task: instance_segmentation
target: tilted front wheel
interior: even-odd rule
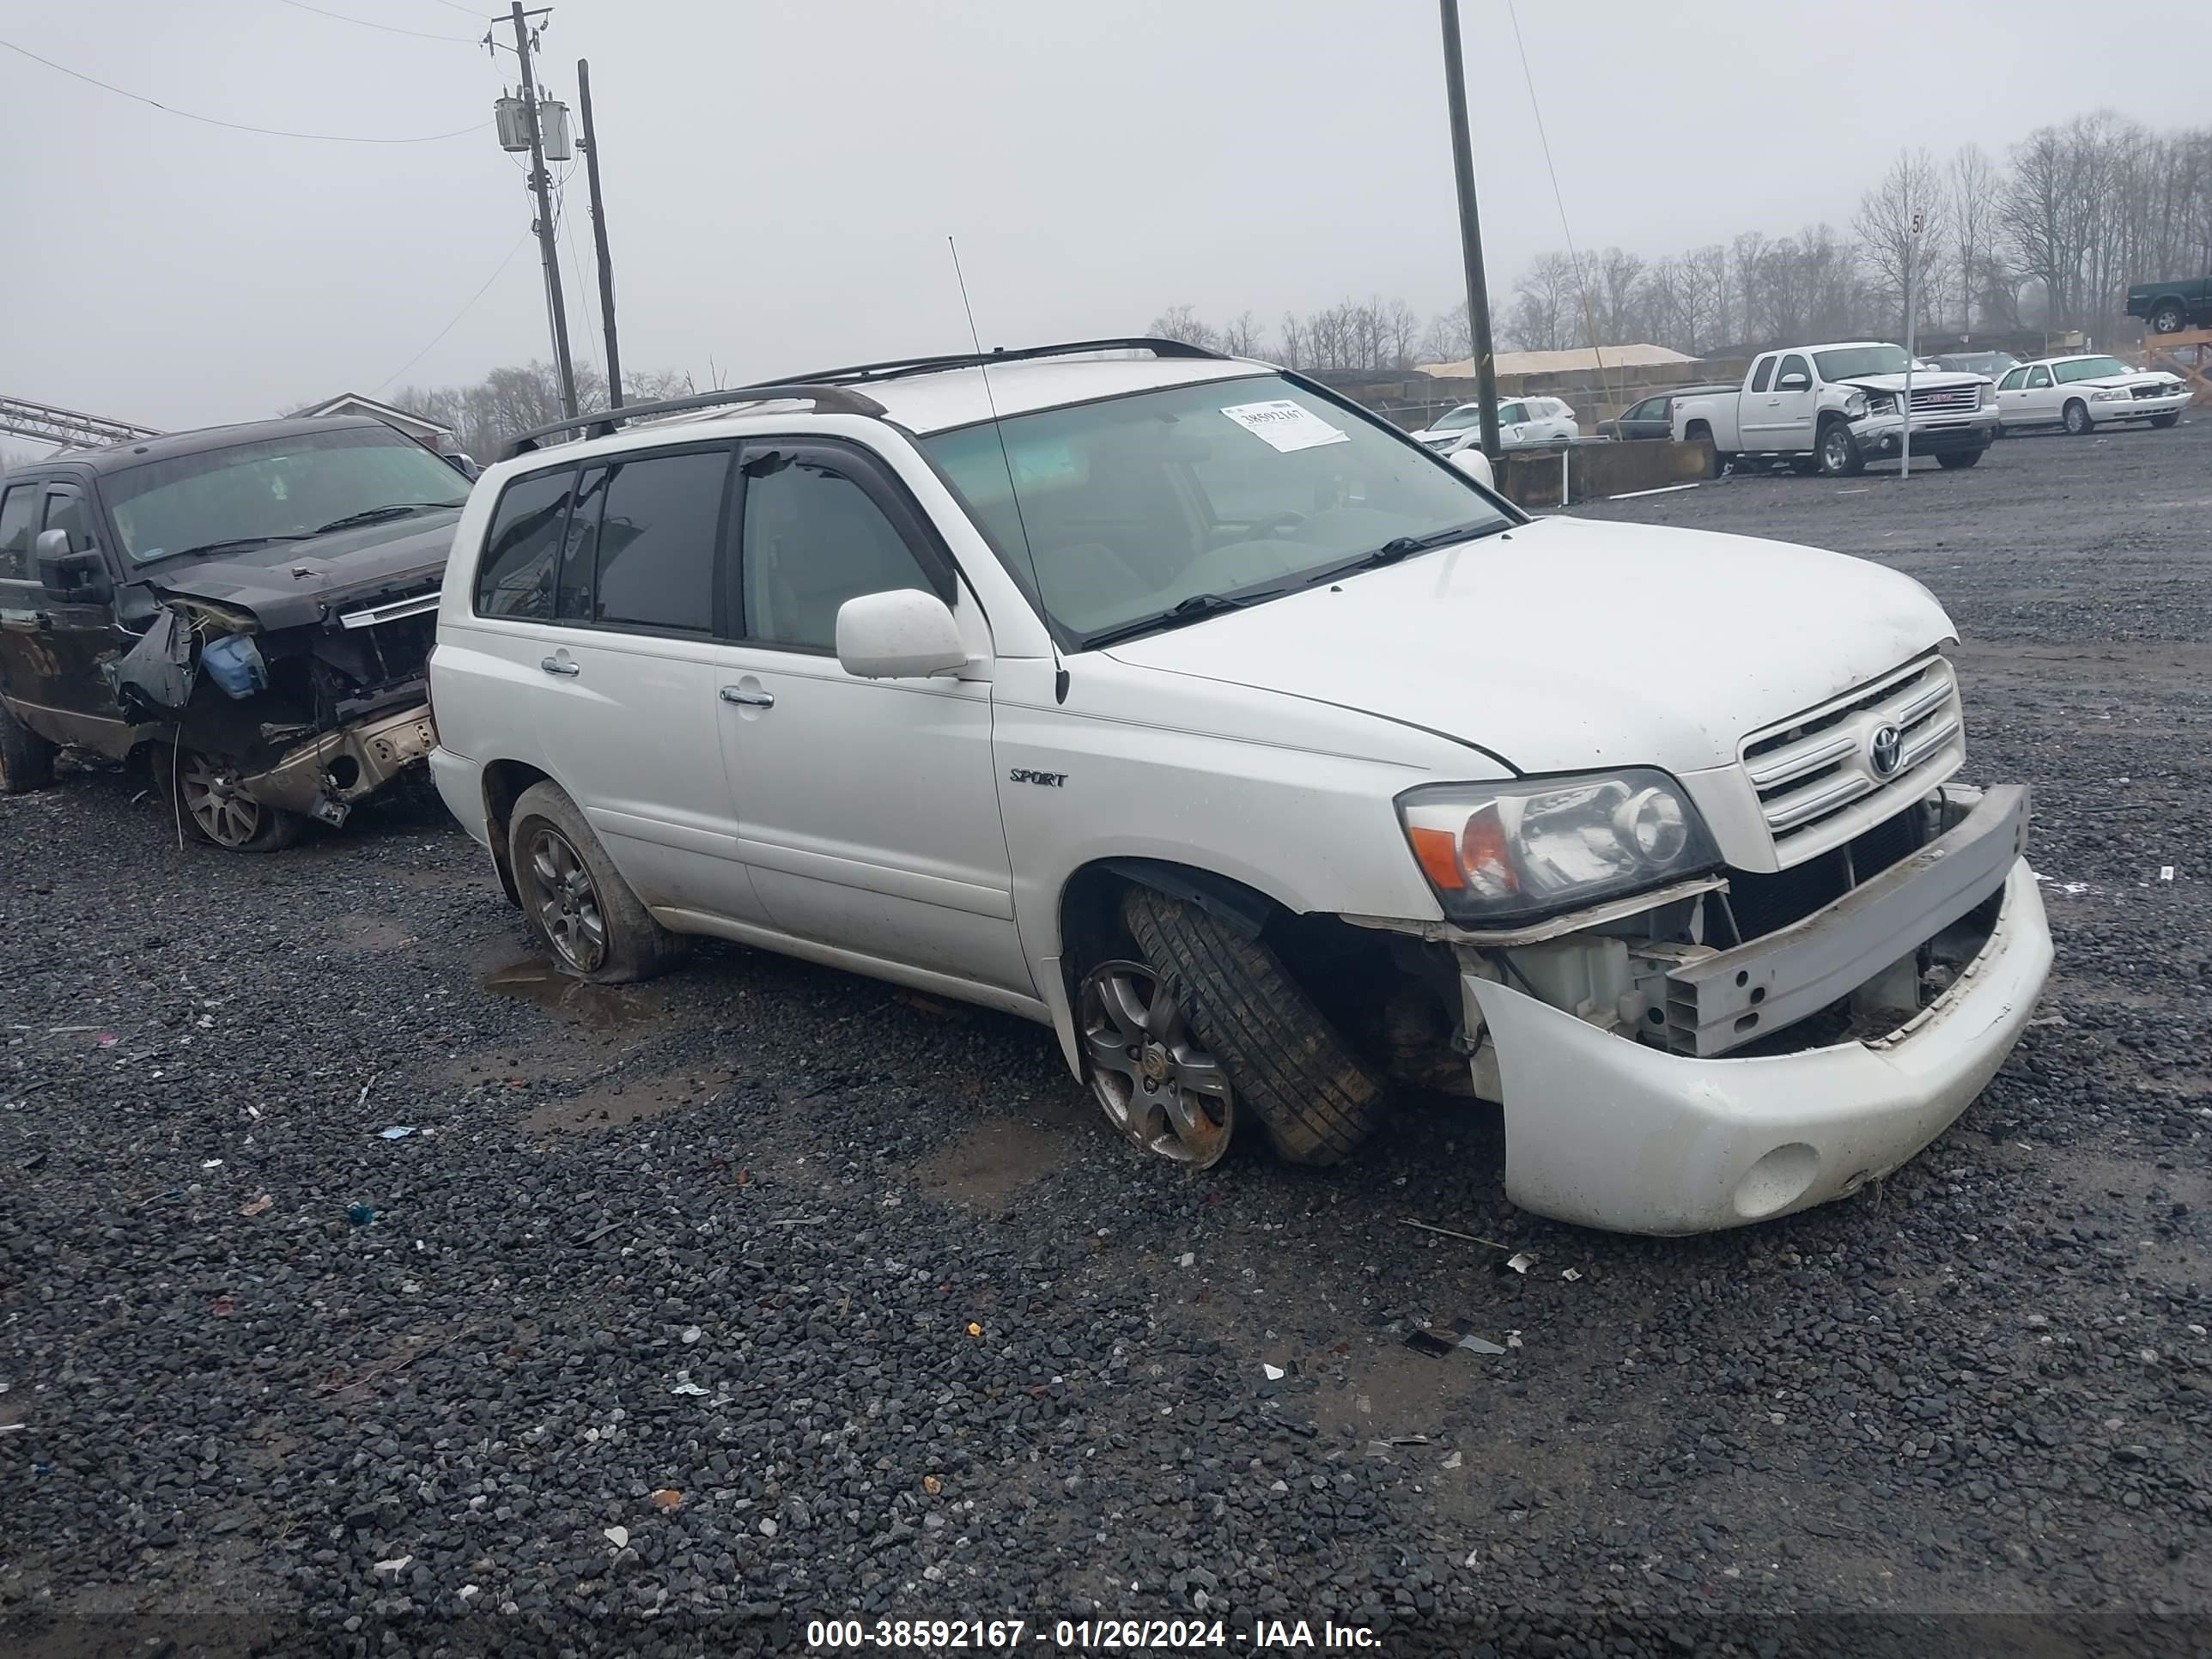
[[[1078,1012],[1092,1093],[1115,1128],[1136,1146],[1170,1160],[1202,1170],[1212,1167],[1227,1152],[1235,1125],[1235,1094],[1223,1066],[1194,1038],[1183,1015],[1158,976],[1145,963],[1112,960],[1093,969],[1081,985]]]
[[[1978,450],[1939,453],[1936,457],[1939,465],[1945,470],[1960,470],[1972,467],[1981,459],[1984,451]]]
[[[185,829],[196,838],[231,851],[259,853],[280,850],[295,842],[307,822],[301,815],[267,805],[245,792],[240,782],[236,763],[193,749],[179,747],[167,754],[177,814]],[[157,750],[152,763],[160,767],[165,757]]]
[[[2077,399],[2068,402],[2063,410],[2063,423],[2064,430],[2071,435],[2085,435],[2091,432],[2094,423],[2085,404]]]
[[[4,705],[0,705],[0,793],[16,796],[52,784],[57,746],[23,726]]]
[[[526,790],[515,803],[507,832],[511,867],[528,926],[565,971],[596,983],[621,983],[648,979],[674,965],[684,953],[684,942],[656,922],[613,865],[574,803],[557,786],[545,781]]]
[[[2167,411],[2150,417],[2148,424],[2154,428],[2169,428],[2175,425],[2179,419],[2179,411]]]

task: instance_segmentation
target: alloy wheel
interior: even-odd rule
[[[543,930],[566,966],[582,975],[596,971],[605,961],[607,950],[606,927],[599,894],[587,868],[569,842],[556,830],[540,824],[529,843],[528,864],[535,891],[533,896]]]
[[[202,835],[212,842],[232,851],[246,848],[263,831],[270,809],[241,789],[235,771],[200,751],[186,750],[179,765],[176,786],[184,806]]]
[[[1198,1169],[1211,1168],[1227,1151],[1236,1121],[1233,1091],[1222,1065],[1199,1043],[1164,983],[1143,963],[1116,960],[1097,967],[1083,981],[1079,1000],[1079,1020],[1094,1097],[1116,1129],[1133,1143],[1163,1158]]]

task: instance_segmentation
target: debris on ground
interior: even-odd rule
[[[1449,1470],[1460,1468],[1463,1463],[1463,1453],[1455,1449],[1443,1459],[1441,1465],[1443,1468]]]
[[[941,1478],[938,1474],[931,1474],[924,1476],[922,1482],[923,1489],[927,1494],[933,1496],[940,1494],[943,1489]]]
[[[1177,1267],[1187,1269],[1194,1267],[1196,1258],[1194,1253],[1186,1251],[1178,1259]]]
[[[2175,866],[2162,866],[2160,870],[2159,878],[2161,882],[2172,882],[2175,878]]]
[[[264,1193],[240,1207],[239,1214],[249,1218],[263,1214],[273,1207],[275,1200],[270,1194]]]
[[[367,1225],[374,1219],[375,1212],[372,1206],[363,1203],[355,1203],[349,1206],[347,1212],[348,1221],[356,1225]]]
[[[396,1140],[407,1138],[416,1133],[417,1130],[412,1126],[392,1126],[380,1132],[380,1138],[387,1140]]]
[[[684,1494],[678,1489],[664,1487],[654,1491],[649,1496],[649,1501],[664,1513],[672,1513],[682,1506]]]
[[[695,1345],[701,1340],[703,1334],[700,1326],[694,1325],[686,1328],[679,1335],[679,1341],[685,1346]]]
[[[690,1397],[703,1397],[708,1393],[708,1389],[690,1380],[689,1370],[679,1370],[677,1375],[678,1380],[670,1390],[672,1395]]]
[[[1410,1218],[1401,1218],[1403,1224],[1426,1231],[1484,1245],[1493,1249],[1509,1250],[1513,1247],[1473,1234],[1456,1231]]]
[[[1525,1275],[1532,1267],[1538,1264],[1540,1258],[1533,1253],[1523,1251],[1516,1254],[1508,1260],[1504,1266],[1515,1273]]]
[[[618,1552],[628,1547],[630,1535],[626,1528],[617,1524],[603,1528],[603,1537]]]
[[[1429,1328],[1416,1328],[1407,1337],[1405,1346],[1431,1358],[1442,1358],[1456,1352],[1483,1355],[1503,1355],[1507,1349],[1474,1334],[1469,1322],[1461,1319],[1454,1321],[1449,1334],[1441,1334]]]
[[[1570,1283],[1579,1281],[1583,1276],[1579,1269],[1571,1267],[1562,1271],[1561,1278]]]

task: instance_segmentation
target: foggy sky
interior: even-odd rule
[[[592,61],[627,367],[747,379],[969,345],[944,239],[957,234],[985,345],[1130,332],[1176,302],[1220,321],[1249,306],[1266,323],[1350,295],[1403,296],[1425,317],[1462,296],[1435,5],[1427,0],[557,0],[538,63],[572,107],[576,58]],[[170,428],[264,416],[346,390],[373,393],[451,320],[529,226],[522,169],[495,146],[489,109],[514,64],[462,43],[482,27],[449,0],[312,0],[319,8],[453,40],[386,34],[269,0],[0,0],[0,39],[177,107],[262,126],[389,137],[484,128],[440,143],[316,143],[216,130],[147,108],[0,52],[0,392]],[[2203,121],[2209,100],[2194,63],[2160,74],[2135,31],[2067,0],[1933,4],[1864,0],[1844,11],[1787,0],[1520,0],[1521,23],[1576,243],[1662,255],[1754,228],[1778,236],[1822,217],[1842,226],[1899,146],[2003,148],[2036,125],[2106,106],[2157,127]],[[1474,143],[1493,290],[1502,307],[1525,260],[1564,241],[1504,0],[1463,0]],[[497,364],[550,356],[539,264],[530,243],[446,338],[389,386],[469,381]],[[580,165],[562,243],[579,358],[600,357]]]

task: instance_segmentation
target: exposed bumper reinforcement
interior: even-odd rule
[[[379,790],[408,766],[423,761],[437,744],[429,705],[423,703],[313,738],[288,751],[266,770],[240,778],[240,787],[263,804],[306,814],[332,824],[342,823],[356,803]]]

